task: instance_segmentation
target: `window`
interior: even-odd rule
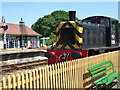
[[[109,27],[109,20],[105,19],[102,19],[100,22],[100,24],[102,24],[108,27]]]

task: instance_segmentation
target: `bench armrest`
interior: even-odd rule
[[[104,81],[104,84],[108,82],[108,78],[106,76],[105,79],[107,79],[105,83]]]

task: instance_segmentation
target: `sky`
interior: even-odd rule
[[[2,13],[1,16],[4,16],[6,23],[20,24],[19,23],[20,19],[23,18],[23,21],[24,19],[26,25],[31,28],[31,25],[35,23],[38,19],[44,17],[42,16],[50,14],[54,11],[59,10],[63,10],[68,12],[70,10],[74,10],[76,11],[76,15],[79,19],[83,19],[90,16],[94,16],[96,15],[112,17],[118,19],[118,2],[3,2],[1,3],[0,4],[1,5],[3,6],[1,7],[0,8],[2,9]]]
[[[118,9],[118,19],[120,23],[120,2],[119,0]]]

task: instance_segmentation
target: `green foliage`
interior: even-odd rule
[[[120,22],[119,24],[119,43],[120,41]]]
[[[55,11],[50,14],[51,15],[46,15],[43,17],[38,19],[37,22],[32,25],[31,28],[38,33],[43,35],[43,37],[48,36],[52,33],[55,33],[56,29],[55,31],[56,27],[56,24],[64,21],[68,21],[69,19],[69,13],[61,10],[57,11]],[[77,18],[76,16],[76,21],[81,21]]]
[[[53,33],[51,33],[50,37],[49,35],[49,39],[50,40],[46,41],[46,45],[52,45],[56,40],[56,35]]]

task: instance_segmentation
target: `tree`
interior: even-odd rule
[[[54,43],[56,40],[56,35],[53,33],[51,33],[50,37],[49,35],[49,39],[50,40],[46,41],[46,45],[50,45]]]
[[[52,33],[55,33],[56,29],[56,24],[64,21],[69,21],[69,13],[61,10],[57,11],[55,11],[50,14],[51,15],[46,15],[43,17],[38,19],[37,22],[34,23],[31,27],[32,29],[38,33],[43,35],[43,37],[48,36]],[[76,21],[81,21],[77,18],[76,16]]]
[[[120,22],[119,24],[119,43],[120,41]]]

